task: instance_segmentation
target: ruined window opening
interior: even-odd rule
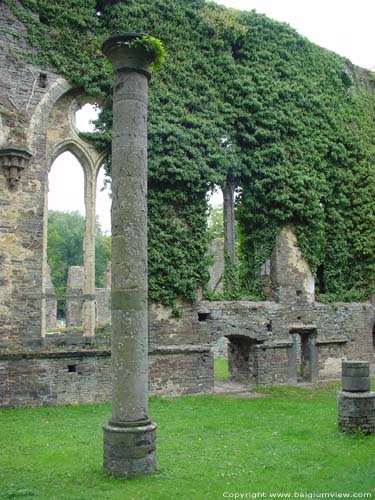
[[[101,110],[98,105],[90,103],[86,103],[76,110],[75,115],[75,125],[76,129],[80,132],[95,132],[95,124],[93,123],[98,117]]]
[[[224,261],[224,230],[223,207],[223,194],[221,188],[218,186],[214,186],[212,190],[207,193],[208,204],[207,223],[207,231],[209,243],[208,252],[211,262],[209,269],[209,274],[208,291],[215,293],[219,293],[223,291]]]
[[[103,234],[110,235],[111,233],[111,198],[112,194],[111,189],[111,181],[110,177],[106,174],[103,165],[99,170],[97,177],[96,190],[96,216],[100,226]]]
[[[48,178],[49,185],[48,194],[48,210],[68,212],[78,212],[85,217],[84,188],[84,173],[81,165],[75,155],[67,151],[58,156],[53,163]]]
[[[374,322],[372,333],[373,351],[374,350],[375,352],[375,324]]]
[[[39,76],[39,87],[44,88],[48,87],[47,86],[48,77],[46,73],[40,73]]]
[[[302,295],[302,291],[300,290],[296,290],[296,294],[297,296],[301,296]]]
[[[74,364],[69,364],[68,367],[68,372],[71,373],[76,373],[78,368],[78,366]]]
[[[207,321],[209,319],[211,319],[211,314],[208,312],[198,312],[198,319],[200,322]]]
[[[97,175],[96,188],[96,204],[95,209],[97,225],[95,246],[96,250],[95,275],[96,298],[95,305],[95,320],[97,326],[111,325],[110,295],[111,281],[111,181],[105,172],[104,167],[101,167]]]
[[[321,265],[317,268],[316,277],[316,286],[319,293],[325,293],[324,273],[324,267],[325,266]]]
[[[224,238],[224,231],[223,208],[223,192],[220,186],[215,185],[213,189],[207,193],[208,203],[209,207],[208,218],[208,222],[209,238],[210,240],[220,238],[220,239]]]
[[[59,328],[65,328],[66,326],[66,301],[65,299],[63,300],[57,300],[57,307],[56,316],[57,322],[56,326]]]
[[[47,269],[46,292],[47,296],[46,303],[46,331],[52,331],[57,328],[66,328],[69,305],[70,301],[64,298],[67,292],[68,267],[83,265],[83,244],[85,231],[84,173],[81,165],[75,156],[69,152],[64,152],[57,157],[53,163],[48,178],[48,218],[46,218],[47,228],[47,262],[52,266],[50,276]],[[83,286],[79,286],[79,290],[69,291],[70,294],[80,294]],[[48,298],[55,294],[55,301]]]

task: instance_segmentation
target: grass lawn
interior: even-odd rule
[[[214,363],[214,374],[215,380],[226,380],[229,378],[228,365],[228,361],[223,359],[215,358]]]
[[[127,481],[109,478],[102,472],[102,425],[110,416],[110,404],[32,409],[4,410],[0,412],[0,498],[17,498],[83,500],[132,500],[185,500],[235,498],[222,495],[236,493],[260,494],[268,492],[320,492],[367,493],[375,491],[375,436],[349,436],[338,433],[336,426],[336,392],[338,385],[332,383],[315,390],[296,388],[283,388],[261,389],[268,397],[253,399],[234,399],[223,396],[190,396],[175,398],[150,398],[150,416],[159,424],[157,456],[158,470],[151,476]],[[271,498],[268,494],[260,498]]]

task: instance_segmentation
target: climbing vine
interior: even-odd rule
[[[270,254],[277,232],[286,223],[294,225],[300,248],[318,278],[321,299],[364,299],[375,292],[375,118],[374,79],[372,75],[355,67],[348,61],[311,43],[288,26],[253,12],[239,12],[200,0],[67,0],[63,2],[48,0],[2,0],[25,25],[27,42],[34,48],[33,63],[52,68],[89,94],[111,96],[111,69],[101,53],[101,42],[111,34],[132,31],[147,33],[162,40],[168,55],[162,68],[154,72],[150,88],[149,117],[149,254],[150,298],[172,303],[177,296],[193,299],[197,283],[207,282],[206,237],[207,190],[215,184],[222,184],[228,175],[240,179],[241,195],[237,200],[237,216],[240,239],[239,271],[242,288],[252,294],[261,292],[260,268]],[[109,150],[111,135],[110,98],[97,123],[96,145],[103,150]],[[105,167],[110,172],[109,156]]]

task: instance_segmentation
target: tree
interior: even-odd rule
[[[68,268],[74,265],[83,266],[83,243],[85,228],[85,218],[77,212],[69,212],[49,211],[48,218],[48,233],[47,256],[48,263],[51,269],[52,280],[57,294],[61,295],[65,294]],[[111,257],[111,237],[103,234],[99,224],[100,223],[96,223],[96,230],[95,251],[96,255],[95,259],[96,283],[97,287],[103,286],[103,276],[106,265]]]
[[[208,239],[211,240],[218,238],[224,238],[224,232],[223,211],[223,206],[221,205],[217,206],[213,206],[209,205],[208,229]]]

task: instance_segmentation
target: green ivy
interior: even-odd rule
[[[148,53],[152,54],[154,58],[150,65],[151,69],[155,69],[156,70],[161,68],[165,60],[166,52],[162,43],[159,39],[156,38],[149,35],[144,35],[140,38],[138,38],[133,41],[132,46],[136,47],[141,46],[145,48]]]
[[[150,86],[149,113],[149,248],[150,298],[171,303],[179,296],[193,300],[197,283],[207,281],[206,191],[216,184],[223,184],[227,175],[240,179],[242,194],[237,200],[237,218],[240,235],[239,273],[243,289],[254,295],[261,294],[260,268],[270,254],[277,233],[283,224],[293,224],[299,245],[314,272],[318,272],[320,293],[325,300],[353,297],[362,301],[375,291],[375,119],[374,78],[371,73],[354,67],[349,61],[311,43],[288,26],[253,12],[239,12],[200,0],[67,0],[63,2],[48,0],[3,1],[27,27],[27,42],[36,49],[32,61],[45,67],[51,67],[90,95],[107,96],[108,101],[98,121],[99,133],[92,138],[101,150],[109,150],[111,138],[111,68],[99,50],[103,40],[112,34],[133,31],[151,34],[162,41],[168,55],[161,69],[153,75]],[[109,156],[105,166],[110,174]]]

